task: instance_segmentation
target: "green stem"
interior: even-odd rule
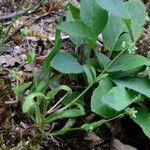
[[[63,132],[59,131],[59,132],[49,134],[49,136],[56,136],[64,134],[71,131],[75,131],[79,130],[88,131],[83,128],[82,129],[83,124],[81,127],[71,128],[66,129],[65,132],[63,129]],[[107,122],[102,123],[100,126],[103,125],[103,124],[117,119],[122,118],[126,115],[126,112],[120,114],[119,115],[107,120],[105,121]],[[93,127],[92,131],[93,130],[99,126],[95,126],[96,127]],[[91,123],[91,125],[93,124],[95,123]],[[97,120],[96,124],[98,122]],[[100,119],[100,121],[101,121],[101,120]],[[89,125],[90,125],[90,124],[89,123]]]

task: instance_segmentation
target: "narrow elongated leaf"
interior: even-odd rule
[[[81,19],[84,23],[90,27],[91,27],[91,28],[96,35],[99,35],[100,32],[102,32],[107,22],[108,18],[108,12],[105,10],[104,10],[98,6],[96,2],[93,0],[81,0],[81,4],[80,11],[81,11],[80,13]]]
[[[51,70],[50,64],[55,55],[59,52],[61,45],[62,41],[61,43],[61,33],[60,29],[57,28],[56,30],[55,37],[55,44],[53,49],[47,57],[43,65],[42,64],[41,74],[43,74]]]
[[[127,18],[129,19],[130,17],[128,11],[125,6],[124,2],[121,0],[95,0],[98,5],[102,8],[106,10],[110,13],[114,15],[119,16],[123,18]]]
[[[110,66],[108,70],[109,72],[122,71],[126,71],[137,68],[138,67],[142,67],[140,66],[146,65],[147,61],[146,58],[140,55],[123,55],[121,56]]]
[[[128,78],[120,80],[112,80],[118,85],[123,86],[138,92],[150,98],[150,80],[142,78],[134,77],[132,78]]]
[[[90,40],[94,42],[96,41],[97,37],[94,33],[91,28],[81,21],[67,21],[69,22],[64,22],[60,24],[62,25],[59,25],[59,28],[70,35],[74,37],[79,37],[77,36],[83,37]]]
[[[45,123],[49,123],[56,120],[66,118],[73,118],[85,115],[85,112],[83,107],[79,109],[72,109],[66,110],[59,114],[56,114],[52,116],[50,114],[49,118],[48,116],[45,121],[47,122]]]
[[[116,86],[118,87],[113,87],[102,99],[102,101],[117,111],[120,111],[124,109],[128,106],[133,102],[132,100],[134,95],[131,95],[131,93],[125,89],[125,88],[121,86]]]
[[[73,18],[76,19],[80,19],[80,11],[79,7],[72,2],[70,1],[68,5],[69,6],[69,10],[70,10]]]
[[[25,83],[22,85],[18,87],[16,86],[15,85],[12,89],[17,96],[18,96],[24,92],[28,87],[29,89],[29,87],[32,83],[33,82],[28,82],[26,83]]]
[[[62,135],[70,131],[72,126],[75,124],[76,120],[73,118],[72,118],[68,120],[63,128],[58,131],[57,131],[53,133],[52,134],[52,135],[57,136],[58,135]]]
[[[62,85],[53,89],[49,92],[48,92],[47,96],[49,100],[50,98],[50,100],[54,98],[57,93],[62,90],[66,91],[70,93],[73,91],[69,88],[69,87],[65,85]]]
[[[83,68],[79,63],[71,54],[64,52],[62,53],[58,53],[54,58],[51,63],[52,67],[57,70],[63,73],[69,73],[67,74],[72,73],[80,73],[84,72]]]
[[[117,113],[117,112],[105,103],[102,100],[105,95],[110,91],[113,86],[113,85],[110,79],[109,78],[105,78],[103,79],[99,82],[99,86],[97,87],[93,93],[91,101],[91,110],[97,114],[102,116],[106,118],[110,118],[118,114]]]
[[[46,98],[46,96],[42,93],[31,93],[31,94],[27,96],[22,106],[22,109],[24,113],[25,113],[29,112],[30,108],[35,104],[34,98],[37,97],[41,97]]]
[[[139,106],[135,108],[137,111],[136,118],[133,118],[134,122],[138,124],[140,126],[147,137],[150,138],[150,109],[147,108],[143,106],[144,107]]]
[[[87,79],[89,85],[90,84],[94,81],[93,80],[97,79],[96,78],[96,72],[94,68],[94,67],[86,65],[84,65],[84,68]]]

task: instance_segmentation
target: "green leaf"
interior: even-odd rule
[[[28,83],[23,83],[25,84],[18,86],[20,87],[14,86],[12,89],[17,96],[18,96],[24,92],[28,87],[29,89],[29,86],[33,83],[31,82],[26,82]]]
[[[69,5],[69,9],[71,13],[73,18],[76,19],[80,19],[80,11],[79,7],[72,2],[69,2],[68,7]]]
[[[84,72],[83,68],[78,62],[71,54],[64,52],[62,53],[58,53],[54,58],[51,63],[52,67],[60,72],[65,73],[69,73],[67,74],[72,73],[80,73]]]
[[[27,59],[29,64],[32,65],[34,64],[35,56],[35,51],[33,50],[30,52],[29,53],[27,56]]]
[[[66,91],[70,93],[73,91],[70,89],[71,88],[65,85],[62,85],[53,89],[49,92],[48,91],[47,97],[49,100],[53,99],[58,92],[62,90]]]
[[[84,42],[84,38],[80,36],[70,36],[70,40],[77,46],[79,46]],[[72,15],[70,10],[69,9],[66,16],[66,20],[67,22],[70,21],[74,21],[75,19],[73,17],[73,13]]]
[[[61,47],[62,42],[61,41],[61,33],[60,29],[56,28],[55,39],[55,44],[53,49],[47,57],[45,61],[42,66],[41,73],[42,74],[46,73],[51,70],[51,68],[50,64],[55,55],[58,53]]]
[[[52,134],[52,135],[57,136],[58,135],[62,135],[70,131],[72,126],[75,124],[76,120],[73,118],[72,118],[68,120],[63,128],[58,131],[57,131],[53,133]]]
[[[96,42],[97,37],[89,26],[88,26],[81,21],[70,21],[66,22],[61,23],[61,25],[59,25],[59,28],[70,35],[74,37],[79,37],[77,36],[82,37],[88,39],[93,42]]]
[[[123,31],[125,27],[125,25],[122,19],[121,18],[114,15],[110,15],[108,19],[108,22],[102,34],[105,48],[106,48],[112,51],[113,50],[115,45],[118,40],[120,35]]]
[[[134,109],[137,110],[136,117],[137,118],[133,118],[134,122],[138,124],[140,126],[147,137],[150,138],[150,109],[147,108],[143,106],[144,107],[139,106]]]
[[[35,103],[34,98],[37,97],[42,97],[46,99],[46,96],[42,93],[31,93],[31,94],[27,96],[22,106],[22,109],[24,113],[25,113],[29,112],[30,108],[35,105]]]
[[[86,65],[83,66],[85,67],[83,67],[85,71],[85,72],[87,78],[88,84],[91,84],[96,78],[96,72],[94,68],[94,67]]]
[[[115,83],[116,84],[120,86],[121,86],[131,89],[144,95],[150,98],[150,80],[142,78],[134,77],[132,78],[128,78],[121,80],[113,80]]]
[[[141,32],[141,31],[145,22],[146,15],[144,6],[142,2],[138,0],[129,0],[129,1],[125,3],[126,9],[128,10],[131,20],[124,19],[124,22],[121,17],[111,14],[108,19],[108,22],[104,30],[103,35],[103,39],[105,47],[106,48],[112,51],[115,50],[119,50],[123,49],[121,47],[123,41],[125,41],[127,46],[130,41],[131,43],[131,40],[128,29],[125,24],[125,23],[130,22],[127,24],[131,23],[131,30],[133,34],[135,42],[140,36]],[[122,37],[119,36],[123,33],[127,33],[127,35]]]
[[[127,7],[129,14],[130,12],[131,22],[131,29],[133,33],[134,37],[135,40],[139,40],[137,39],[141,36],[141,32],[146,19],[146,10],[144,5],[141,1],[137,0],[129,0],[129,1],[125,3],[126,9]]]
[[[110,62],[111,60],[105,55],[101,53],[97,53],[97,58],[99,63],[102,68],[106,68]]]
[[[113,85],[110,79],[109,78],[105,78],[103,79],[99,82],[99,86],[94,90],[91,100],[91,110],[97,114],[106,118],[110,118],[116,116],[117,114],[117,112],[113,109],[107,105],[107,104],[102,101],[103,97],[110,91],[113,86]]]
[[[116,110],[116,111],[120,111],[124,109],[128,106],[134,101],[131,100],[135,97],[133,97],[134,95],[132,94],[123,87],[121,86],[116,86],[118,87],[113,87],[102,99],[102,101],[108,105],[112,108]]]
[[[108,69],[109,72],[122,71],[126,71],[137,68],[138,67],[142,67],[140,66],[146,65],[147,60],[146,59],[146,58],[140,55],[123,55],[121,56],[113,63],[112,64]]]
[[[132,76],[138,75],[137,74],[144,71],[146,67],[145,66],[141,66],[143,67],[140,67],[126,71],[122,71],[112,72],[111,75],[112,76],[115,78],[122,78]]]
[[[92,29],[94,33],[98,36],[100,32],[102,32],[104,28],[106,25],[108,18],[108,13],[107,11],[100,8],[94,0],[81,0],[80,5],[81,5],[80,8],[80,12],[81,20]]]
[[[75,98],[79,96],[81,94],[78,92],[71,92],[73,93],[69,93],[69,95],[63,99],[62,104],[66,106],[67,105],[72,102]],[[76,103],[81,104],[83,105],[84,103],[84,98],[82,97],[77,100],[79,101],[76,101]]]
[[[95,0],[98,5],[102,8],[106,10],[110,13],[116,16],[119,16],[123,18],[127,18],[129,19],[130,17],[128,11],[125,7],[125,5],[123,1],[121,0]]]

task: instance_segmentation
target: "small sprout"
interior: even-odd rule
[[[27,59],[30,65],[33,65],[34,64],[35,56],[35,50],[33,50],[27,55]]]
[[[133,108],[127,108],[125,111],[125,113],[131,117],[132,118],[136,118],[136,115],[137,111]]]
[[[15,68],[11,71],[11,75],[16,81],[18,78],[18,74],[19,72],[17,68]]]
[[[27,37],[29,33],[29,29],[26,27],[22,29],[21,30],[21,34],[25,37]]]

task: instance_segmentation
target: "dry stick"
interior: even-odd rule
[[[68,96],[68,93],[64,95],[52,108],[45,113],[47,114],[51,114],[53,111],[64,99],[65,98]]]
[[[48,12],[44,14],[35,18],[30,19],[16,29],[6,38],[5,42],[7,42],[19,31],[21,31],[19,30],[28,24],[31,23],[33,23],[38,20],[51,14],[54,14],[54,12]]]
[[[26,9],[25,11],[13,12],[13,13],[7,15],[4,15],[4,16],[0,16],[0,21],[7,20],[7,19],[11,19],[17,15],[19,15],[19,16],[22,15],[26,13],[28,15],[34,12],[40,7],[40,4],[37,5],[37,6],[35,6],[33,10],[31,10],[32,8],[28,8],[28,9]],[[31,11],[30,10],[31,10]]]

